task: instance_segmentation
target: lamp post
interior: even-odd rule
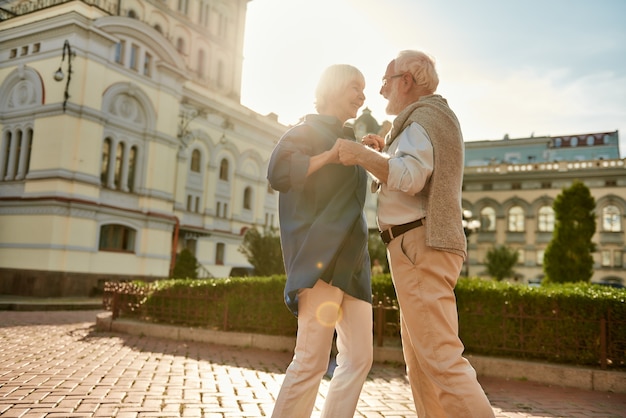
[[[75,55],[71,48],[68,40],[65,40],[64,43],[61,63],[58,69],[54,74],[55,81],[59,82],[64,79],[64,74],[62,70],[62,65],[64,61],[67,53],[67,60],[68,64],[67,69],[68,74],[64,93],[63,112],[65,112],[68,99],[69,99],[69,86],[71,78],[72,70],[72,59]]]
[[[469,236],[480,228],[480,221],[476,219],[473,219],[473,213],[469,210],[463,210],[462,215],[462,224],[466,238],[467,252],[467,256],[465,262],[465,276],[469,278]]]

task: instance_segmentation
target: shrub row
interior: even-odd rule
[[[460,334],[468,353],[538,359],[571,364],[626,367],[626,290],[586,284],[551,285],[534,288],[523,285],[476,279],[460,279],[455,290],[458,304]],[[272,276],[205,280],[175,279],[146,283],[142,282],[107,284],[104,301],[121,315],[155,322],[234,331],[294,336],[297,328],[296,318],[285,307],[283,300],[284,276]],[[395,293],[389,274],[373,277],[372,290],[376,303],[395,305]],[[117,294],[115,308],[113,302],[113,294]]]

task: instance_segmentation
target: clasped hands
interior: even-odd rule
[[[367,148],[380,152],[384,146],[384,138],[378,135],[372,134],[368,134],[361,139],[361,143],[346,139],[338,138],[330,151],[333,157],[334,162],[348,166],[349,165],[358,165],[363,156],[363,153],[372,152]]]

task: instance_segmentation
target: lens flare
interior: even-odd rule
[[[342,310],[339,304],[332,302],[324,302],[317,308],[316,313],[316,317],[318,322],[322,325],[328,327],[334,327],[336,323],[340,321],[342,316]]]

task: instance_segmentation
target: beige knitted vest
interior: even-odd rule
[[[426,213],[426,244],[432,248],[457,254],[466,257],[466,240],[462,225],[462,213],[461,196],[464,161],[464,144],[459,123],[455,115],[448,105],[446,100],[439,95],[430,95],[422,97],[416,102],[406,107],[394,120],[391,131],[387,137],[385,150],[406,127],[415,122],[422,126],[426,131],[431,141],[434,152],[434,167],[432,175],[429,181],[416,197],[425,201]]]

